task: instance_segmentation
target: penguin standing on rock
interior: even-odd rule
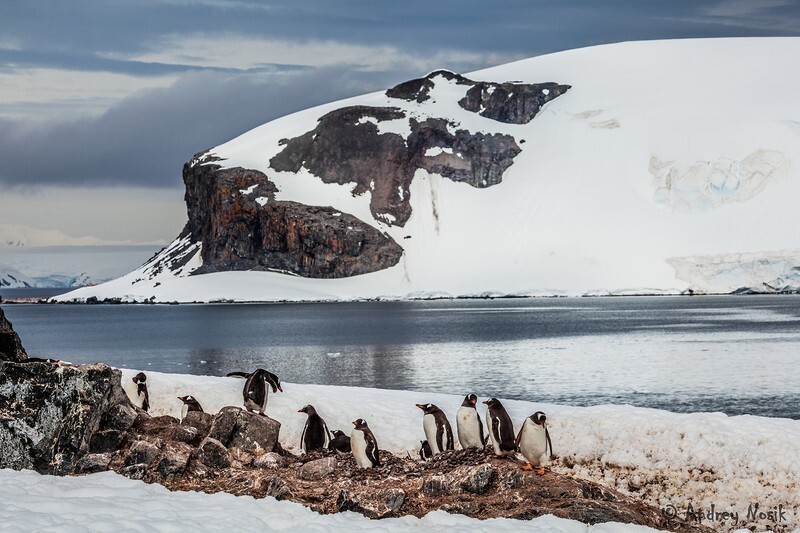
[[[232,372],[227,374],[227,377],[245,377],[246,379],[243,389],[243,403],[245,408],[250,412],[258,410],[260,415],[265,415],[268,398],[269,390],[271,386],[273,393],[282,392],[279,376],[260,368],[249,374],[242,372]]]
[[[545,460],[553,455],[552,445],[546,423],[546,417],[543,412],[537,411],[525,420],[516,440],[516,445],[528,462],[523,468],[525,470],[532,470],[534,466],[539,467],[536,473],[540,475],[544,475],[544,468],[542,465],[542,458],[545,457]],[[547,454],[548,447],[550,452],[549,457]]]
[[[377,441],[375,437],[364,419],[360,418],[353,422],[354,428],[351,433],[350,439],[351,449],[357,464],[361,468],[369,468],[381,466]]]
[[[476,394],[467,394],[457,412],[457,430],[458,438],[462,448],[465,449],[472,447],[483,449],[485,445],[484,429],[478,412],[476,408],[477,398]]]
[[[333,438],[329,441],[328,448],[330,450],[334,450],[338,453],[347,453],[351,451],[351,447],[350,438],[346,435],[340,430],[334,430],[332,433]]]
[[[183,402],[181,417],[181,421],[185,418],[188,412],[196,411],[199,412],[204,412],[204,411],[200,404],[194,397],[190,395],[182,396],[177,398]]]
[[[442,452],[442,451],[454,449],[453,435],[451,427],[444,412],[434,404],[415,404],[424,412],[423,421],[423,428],[433,456]]]
[[[149,409],[149,394],[146,382],[146,375],[142,372],[138,372],[132,379],[137,388],[136,393],[137,395],[133,403],[147,413]]]
[[[482,402],[488,406],[486,418],[491,442],[496,456],[501,457],[514,455],[516,451],[516,443],[514,433],[513,424],[510,417],[501,402],[495,398],[490,398],[489,400]]]
[[[330,442],[330,438],[327,426],[322,418],[317,413],[315,409],[312,405],[307,405],[297,411],[308,415],[301,437],[301,449],[307,453],[319,449],[325,449]]]

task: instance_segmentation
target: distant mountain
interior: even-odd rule
[[[533,58],[465,75],[440,70],[388,90],[321,106],[275,120],[196,156],[183,169],[189,221],[179,237],[139,269],[113,282],[68,293],[62,299],[111,298],[164,301],[297,300],[561,294],[656,294],[796,291],[800,286],[800,233],[794,231],[800,194],[800,81],[792,59],[800,53],[799,38],[747,38],[634,42],[586,48]]]
[[[36,286],[36,281],[28,277],[16,270],[0,265],[0,288],[28,288]]]
[[[42,247],[63,246],[111,246],[150,245],[158,243],[136,243],[129,241],[110,241],[91,236],[75,237],[66,234],[58,230],[46,230],[19,225],[5,224],[0,224],[0,248]]]

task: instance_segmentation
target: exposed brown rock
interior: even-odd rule
[[[189,220],[183,234],[193,243],[202,243],[203,265],[194,274],[232,270],[276,270],[314,278],[339,278],[372,272],[396,265],[404,251],[394,240],[353,216],[325,206],[310,206],[288,201],[275,201],[276,186],[261,172],[240,168],[220,169],[219,165],[194,161],[184,165],[184,179]],[[175,271],[177,258],[170,256],[156,261],[171,261],[169,268]],[[150,270],[156,272],[161,268],[154,263]]]

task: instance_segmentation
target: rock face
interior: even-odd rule
[[[13,329],[11,322],[5,316],[4,311],[0,307],[0,361],[12,361],[19,362],[24,360],[28,357],[23,347],[19,337]]]
[[[79,460],[90,451],[93,436],[103,431],[118,431],[121,435],[132,425],[136,417],[135,408],[131,405],[120,384],[120,371],[102,364],[86,365],[65,365],[39,362],[27,363],[1,362],[0,368],[0,468],[31,469],[48,474],[65,474],[71,472]]]
[[[403,226],[411,215],[410,188],[415,172],[421,168],[455,181],[466,183],[474,187],[485,188],[501,182],[503,174],[521,150],[512,135],[472,133],[443,118],[430,118],[421,121],[396,108],[353,106],[332,111],[321,118],[317,127],[301,136],[285,141],[285,148],[270,160],[271,167],[278,171],[298,172],[301,168],[305,168],[326,183],[354,184],[352,195],[371,193],[370,208],[374,218],[390,225]],[[380,133],[379,126],[383,121],[408,120],[411,133],[406,137],[393,133]]]
[[[133,283],[151,278],[166,269],[180,276],[234,270],[268,270],[311,278],[342,278],[384,270],[398,264],[405,250],[380,227],[391,226],[404,227],[411,215],[411,184],[418,169],[476,188],[486,188],[499,184],[521,150],[514,136],[492,131],[491,127],[475,132],[461,126],[457,120],[437,115],[435,107],[410,109],[407,102],[427,103],[438,84],[455,84],[461,91],[457,104],[468,114],[473,113],[502,124],[523,124],[532,120],[544,104],[567,91],[571,87],[550,82],[537,84],[477,82],[447,71],[436,71],[425,77],[401,84],[385,92],[398,106],[352,106],[336,109],[319,118],[316,127],[297,137],[278,141],[282,148],[273,156],[264,172],[239,167],[224,168],[219,157],[210,152],[198,154],[183,167],[189,221],[176,241],[144,265],[144,276]],[[307,204],[278,199],[278,188],[266,172],[298,173],[303,169],[325,183],[351,186],[353,196],[368,195],[372,220],[366,221],[328,206]],[[201,261],[191,262],[199,252]]]
[[[275,201],[276,186],[261,172],[239,168],[222,169],[212,161],[196,159],[184,166],[183,176],[186,187],[185,198],[190,219],[182,235],[188,237],[186,244],[201,243],[202,266],[194,274],[232,270],[275,270],[313,278],[337,278],[358,275],[390,267],[399,261],[403,250],[394,240],[353,216],[328,207],[312,206],[286,201]],[[182,266],[170,264],[170,270]]]

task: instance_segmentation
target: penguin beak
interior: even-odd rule
[[[357,426],[358,425],[357,421],[354,421],[352,422],[354,426]]]
[[[417,407],[424,410],[424,407],[426,407],[422,404],[416,404]]]
[[[487,405],[488,405],[489,401],[488,403],[488,399],[487,401],[480,402]]]
[[[473,405],[471,406],[476,406],[477,400],[472,400],[469,402]]]
[[[297,411],[298,412],[304,412],[304,408],[303,410],[302,408]]]
[[[283,390],[281,386],[279,384],[277,387],[278,391],[283,392]]]

